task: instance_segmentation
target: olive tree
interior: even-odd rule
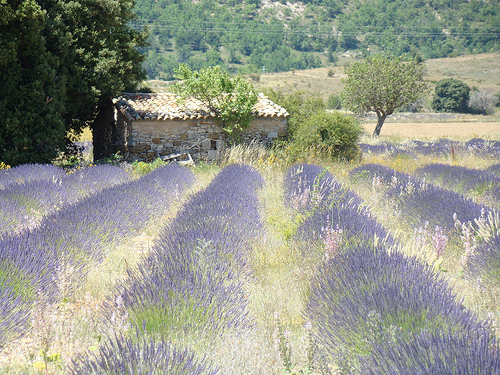
[[[200,101],[212,114],[229,139],[236,140],[243,130],[248,127],[252,119],[253,106],[257,103],[258,97],[253,85],[241,76],[232,76],[218,66],[205,68],[198,71],[192,71],[187,64],[181,64],[175,71],[176,73],[175,78],[181,81],[172,86],[172,91],[180,95],[181,99],[194,98]]]
[[[378,136],[387,116],[391,115],[396,108],[416,101],[422,97],[427,90],[427,83],[422,80],[422,73],[423,65],[415,60],[405,60],[400,57],[386,57],[378,55],[369,57],[362,61],[353,64],[345,68],[346,77],[343,81],[345,85],[344,89],[341,93],[342,103],[344,107],[358,114],[365,114],[369,112],[376,112],[378,119],[373,135]]]

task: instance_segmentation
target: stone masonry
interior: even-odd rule
[[[189,110],[177,107],[170,102],[165,106],[165,94],[131,94],[135,100],[124,105],[123,97],[115,101],[116,111],[115,145],[117,150],[128,160],[151,161],[159,157],[163,159],[175,154],[190,153],[195,159],[210,160],[216,160],[225,147],[224,133],[211,116],[204,112],[193,110],[193,105]],[[286,137],[287,122],[288,112],[261,95],[258,109],[254,114],[254,119],[244,134],[244,142],[256,141],[269,145],[278,137]],[[144,105],[141,101],[145,98],[151,102]],[[152,104],[157,105],[162,102],[162,107],[153,107]]]

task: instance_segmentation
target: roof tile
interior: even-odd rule
[[[118,98],[114,99],[114,103],[118,110],[129,120],[169,120],[195,118],[199,119],[203,118],[214,117],[213,113],[199,101],[193,98],[188,99],[181,105],[178,104],[178,96],[170,93],[126,93]],[[253,111],[254,116],[259,117],[285,117],[289,116],[288,112],[282,107],[273,102],[262,94],[259,94],[258,101],[255,105]]]

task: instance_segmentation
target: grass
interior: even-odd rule
[[[256,167],[267,181],[259,196],[266,230],[263,239],[255,245],[250,261],[256,276],[248,287],[250,301],[249,312],[256,322],[258,329],[239,335],[229,332],[217,337],[178,336],[175,340],[187,345],[226,370],[222,373],[243,374],[283,374],[283,359],[275,346],[273,335],[276,329],[275,312],[278,312],[292,350],[291,359],[295,372],[306,366],[308,341],[302,311],[307,298],[310,279],[317,265],[304,259],[296,245],[290,240],[297,227],[297,218],[283,203],[282,179],[284,171],[291,161],[254,145],[229,149],[220,165],[199,163],[192,169],[198,181],[186,198],[207,186],[224,165],[231,163],[246,163]],[[32,332],[24,338],[11,342],[0,354],[0,374],[63,374],[72,356],[85,349],[95,349],[107,335],[126,330],[128,316],[116,303],[116,319],[112,326],[105,325],[100,319],[102,303],[111,293],[111,289],[150,249],[161,228],[173,219],[184,201],[178,202],[162,219],[150,225],[142,234],[129,240],[126,244],[112,249],[103,263],[91,271],[84,287],[71,300],[52,305],[39,306]],[[320,164],[337,177],[341,182],[362,197],[372,212],[402,243],[401,251],[409,255],[416,255],[424,262],[434,265],[464,301],[464,305],[476,312],[482,319],[493,319],[495,326],[500,320],[500,287],[492,285],[480,286],[463,278],[461,260],[464,245],[458,241],[450,242],[446,250],[446,256],[438,263],[433,248],[428,242],[423,247],[415,239],[413,228],[401,228],[397,216],[390,214],[390,208],[369,186],[349,180],[348,175],[353,168],[364,163],[381,164],[409,174],[417,168],[430,163],[443,163],[483,169],[499,161],[468,155],[440,158],[424,156],[414,159],[403,156],[365,155],[362,160],[350,163],[339,163],[307,156],[302,160]],[[396,114],[388,119],[378,140],[366,135],[361,141],[367,143],[390,142],[406,142],[412,139],[435,139],[443,137],[465,140],[477,137],[500,140],[500,116],[482,116],[462,115],[438,119],[426,116]],[[500,53],[431,60],[426,62],[426,78],[431,81],[452,77],[461,79],[470,85],[500,91]],[[311,70],[261,75],[256,87],[262,90],[267,87],[316,92],[325,99],[342,89],[343,68],[338,66]],[[366,119],[364,124],[368,135],[372,132],[376,122]],[[82,140],[91,140],[91,132],[87,129],[82,136]],[[481,200],[480,191],[475,199]],[[334,76],[328,77],[330,68]]]
[[[295,372],[306,366],[308,342],[302,312],[307,298],[311,276],[314,272],[315,264],[305,260],[291,239],[296,227],[296,217],[283,203],[282,177],[288,162],[255,145],[237,147],[228,151],[223,165],[200,164],[192,169],[199,179],[191,194],[204,188],[225,164],[236,162],[243,162],[255,166],[266,180],[266,185],[259,193],[266,230],[263,239],[255,245],[251,260],[255,276],[248,288],[250,299],[249,312],[255,320],[257,329],[239,336],[229,332],[217,337],[180,336],[174,339],[191,347],[198,353],[206,355],[223,368],[235,374],[283,374],[283,359],[275,347],[274,333],[276,329],[275,312],[278,313],[292,349],[291,360]],[[93,348],[113,330],[120,331],[126,328],[127,316],[117,306],[115,327],[106,327],[99,319],[102,301],[109,295],[113,285],[125,275],[127,270],[133,268],[143,254],[148,252],[160,228],[173,219],[182,202],[178,203],[160,222],[152,223],[146,232],[132,239],[125,245],[112,249],[105,261],[90,274],[86,285],[74,299],[61,304],[41,307],[31,336],[11,343],[3,352],[0,366],[6,374],[64,374],[66,365],[73,355],[83,349]],[[423,261],[436,265],[467,306],[483,318],[500,319],[500,310],[497,303],[500,293],[496,286],[478,294],[476,285],[461,278],[460,243],[450,244],[443,262],[438,265],[431,246],[416,246],[412,230],[400,228],[397,218],[387,214],[387,207],[369,186],[351,181],[347,177],[350,170],[363,163],[379,163],[410,174],[419,166],[434,162],[485,168],[495,161],[464,155],[457,159],[421,157],[416,159],[370,155],[360,161],[351,163],[336,163],[326,160],[310,160],[325,167],[363,198],[372,211],[403,243],[402,252],[419,255]],[[365,141],[375,141],[368,137]]]

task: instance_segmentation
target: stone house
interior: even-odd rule
[[[175,95],[168,93],[128,93],[114,100],[115,114],[115,123],[113,133],[114,149],[120,152],[126,160],[150,161],[160,157],[165,159],[177,154],[189,153],[194,159],[215,160],[224,148],[225,140],[223,131],[216,123],[214,117],[202,103],[194,99],[188,99],[180,105]],[[287,119],[289,115],[284,108],[274,103],[261,93],[253,111],[254,119],[244,133],[244,142],[257,141],[269,145],[276,137],[287,137]]]

